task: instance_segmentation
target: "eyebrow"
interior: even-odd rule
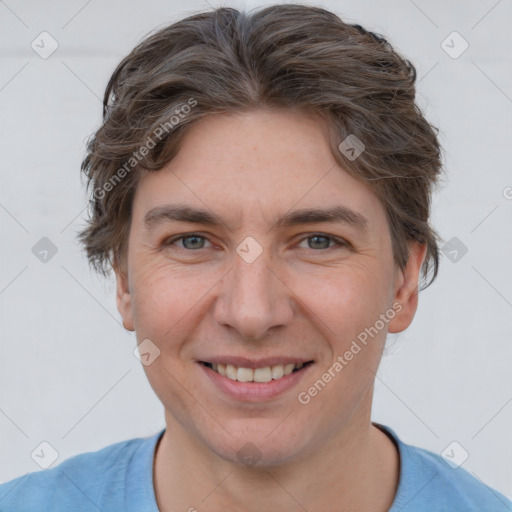
[[[315,208],[291,210],[276,220],[270,231],[274,231],[279,228],[299,225],[319,223],[343,223],[354,227],[363,232],[368,232],[369,223],[367,219],[361,214],[347,207],[341,205],[323,209]],[[151,209],[144,215],[144,223],[147,229],[150,229],[161,223],[176,221],[200,224],[208,226],[216,227],[222,224],[217,217],[207,210],[197,208],[179,204],[164,204]]]

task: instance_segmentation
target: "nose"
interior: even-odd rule
[[[242,338],[252,340],[263,339],[270,329],[290,324],[294,314],[292,290],[286,285],[286,278],[272,262],[268,255],[268,250],[264,250],[255,260],[249,263],[235,253],[232,271],[227,273],[218,285],[219,290],[214,312],[215,319],[221,326],[234,328]]]

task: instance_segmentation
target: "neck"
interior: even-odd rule
[[[307,456],[283,464],[263,467],[246,467],[221,458],[211,451],[194,436],[183,428],[173,417],[166,413],[167,428],[157,448],[154,464],[154,486],[160,512],[175,510],[193,511],[207,507],[208,511],[243,510],[247,512],[255,512],[280,507],[288,511],[304,511],[335,510],[340,512],[354,510],[388,511],[391,506],[396,492],[399,475],[399,456],[393,442],[379,429],[371,424],[369,413],[361,418],[356,418],[341,431],[333,433],[331,437],[312,449]]]

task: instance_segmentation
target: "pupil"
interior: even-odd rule
[[[187,245],[187,241],[192,239],[193,240],[195,239],[197,242],[199,239],[199,243],[200,245],[202,241],[201,237],[197,236],[190,236],[183,239],[183,244],[184,242],[185,246]],[[194,244],[192,244],[192,247],[186,247],[187,248],[198,248],[196,247],[198,246],[194,247]]]
[[[324,240],[324,242],[327,242],[327,246],[321,247],[322,248],[328,248],[329,244],[329,240],[327,237],[323,236],[314,236],[309,238],[311,239],[309,240]]]

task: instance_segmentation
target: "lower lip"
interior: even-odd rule
[[[272,398],[285,392],[295,386],[300,381],[313,365],[311,363],[292,373],[279,379],[273,380],[266,383],[250,382],[241,382],[232,380],[222,375],[201,363],[198,363],[204,372],[219,389],[233,399],[242,401],[255,402]]]

